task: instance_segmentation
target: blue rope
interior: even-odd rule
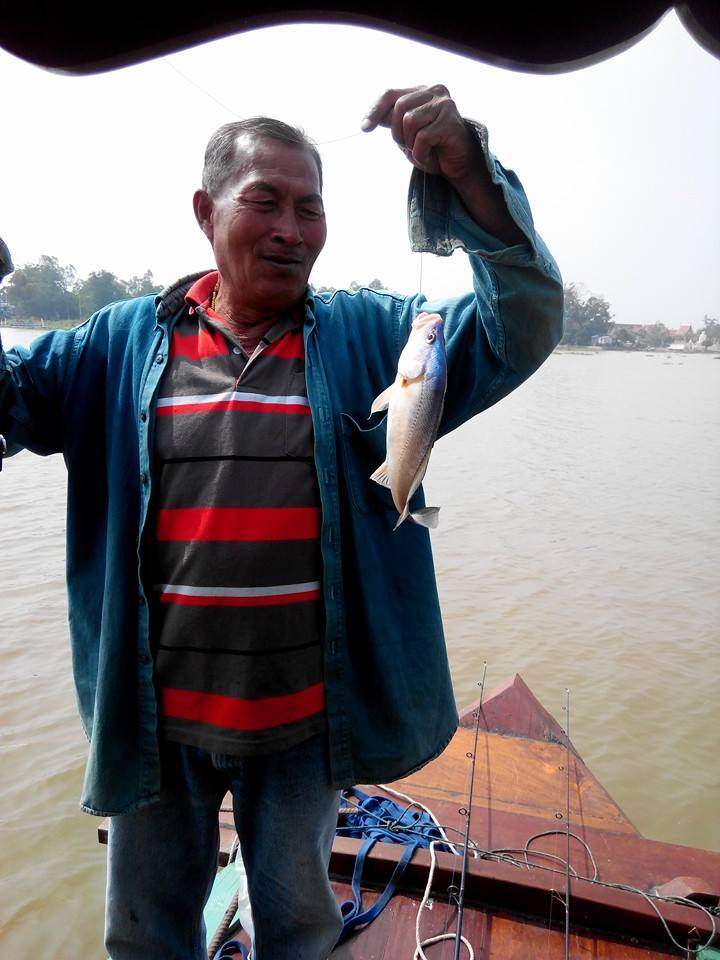
[[[386,797],[369,795],[353,787],[351,793],[360,801],[356,812],[346,814],[344,826],[338,828],[338,834],[364,840],[357,854],[351,885],[352,898],[342,903],[340,907],[343,918],[343,929],[338,942],[345,941],[356,928],[367,925],[379,915],[391,898],[404,871],[418,848],[429,848],[431,842],[445,839],[437,825],[427,812],[403,806]],[[370,908],[362,910],[362,875],[366,859],[373,846],[377,841],[404,845],[406,849],[402,853],[387,885],[380,897]],[[240,951],[241,960],[247,960],[247,949],[235,939],[224,943],[212,960],[228,960]],[[447,844],[439,844],[437,849],[451,851]]]
[[[380,796],[370,796],[353,787],[352,792],[360,801],[357,812],[347,814],[344,828],[340,828],[343,836],[362,838],[372,837],[387,842],[405,844],[416,844],[421,847],[428,848],[433,840],[445,840],[437,825],[427,812],[402,806],[387,798]],[[438,845],[437,849],[451,852],[447,845]]]
[[[405,808],[385,797],[367,795],[353,786],[352,792],[360,801],[358,811],[346,814],[345,825],[338,830],[343,835],[365,840],[358,851],[351,884],[352,898],[341,904],[343,919],[343,929],[338,942],[344,942],[357,926],[368,924],[378,916],[394,894],[398,882],[417,849],[421,847],[428,848],[433,840],[443,840],[442,832],[426,811]],[[363,912],[361,886],[362,872],[368,854],[377,841],[406,845],[404,850],[383,893],[373,906]],[[448,850],[447,846],[437,848]]]

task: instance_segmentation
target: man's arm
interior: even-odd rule
[[[373,105],[363,121],[362,129],[369,132],[379,126],[390,128],[393,138],[414,166],[425,173],[443,176],[456,191],[473,220],[486,231],[508,245],[524,242],[525,238],[509,214],[501,189],[492,181],[481,146],[473,128],[461,116],[447,89],[441,85],[436,86],[387,90]]]
[[[409,90],[389,90],[379,98],[364,121],[363,130],[383,125],[390,128],[396,141],[415,168],[411,180],[408,210],[412,250],[447,256],[459,248],[467,252],[473,272],[473,292],[459,297],[429,303],[423,295],[407,299],[403,319],[406,331],[420,309],[444,315],[449,373],[441,435],[510,393],[542,364],[562,336],[563,299],[561,277],[554,260],[535,230],[527,198],[515,173],[504,169],[489,151],[487,130],[480,124],[461,118],[444,86]]]
[[[12,455],[25,448],[43,456],[62,451],[62,416],[65,397],[64,389],[68,374],[76,359],[78,346],[85,329],[84,325],[75,329],[53,331],[39,336],[30,348],[18,347],[5,353],[0,339],[0,434],[4,434],[7,444],[7,455]]]

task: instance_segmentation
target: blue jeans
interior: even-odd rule
[[[253,960],[326,960],[342,930],[342,919],[327,873],[340,795],[330,784],[326,737],[322,734],[284,752],[259,757],[239,758],[168,742],[162,746],[163,779],[160,801],[128,814],[111,818],[109,834],[106,945],[110,960],[207,960],[206,933],[202,914],[215,877],[219,844],[218,815],[225,792],[232,790],[234,817],[247,873],[255,934]]]

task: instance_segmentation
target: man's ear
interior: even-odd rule
[[[206,190],[198,189],[193,196],[193,207],[197,221],[201,229],[211,243],[213,242],[213,202]]]

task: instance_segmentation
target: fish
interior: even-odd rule
[[[410,334],[399,358],[396,377],[393,383],[374,399],[370,415],[388,409],[386,459],[369,478],[390,490],[394,504],[400,515],[395,530],[407,519],[426,527],[437,527],[439,507],[427,507],[410,513],[409,502],[424,477],[442,417],[447,378],[443,317],[435,313],[420,313],[413,321]]]

